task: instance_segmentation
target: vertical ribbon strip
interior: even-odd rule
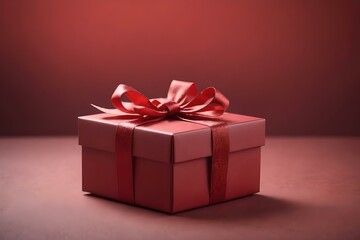
[[[118,182],[118,197],[123,201],[129,203],[134,203],[135,201],[134,191],[133,164],[132,158],[133,140],[133,132],[137,124],[129,122],[122,122],[117,126],[116,135],[116,142],[115,140],[116,148],[117,174]]]

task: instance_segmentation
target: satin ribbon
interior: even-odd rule
[[[212,139],[212,151],[211,170],[209,195],[210,203],[220,202],[225,200],[226,183],[229,149],[229,134],[227,124],[221,121],[216,121],[216,118],[224,113],[229,105],[228,99],[219,91],[212,87],[207,88],[197,95],[196,92],[196,87],[195,83],[173,80],[169,88],[168,93],[166,98],[161,98],[149,99],[132,87],[122,84],[119,85],[113,94],[111,100],[116,109],[107,109],[92,104],[92,106],[105,113],[111,114],[119,118],[127,118],[127,120],[120,121],[117,128],[116,139],[116,153],[117,163],[119,200],[130,203],[135,203],[132,152],[133,146],[133,132],[136,126],[155,121],[160,121],[166,117],[176,118],[180,120],[193,122],[211,127]],[[125,96],[130,102],[122,101]]]

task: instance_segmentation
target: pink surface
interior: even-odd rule
[[[260,194],[212,206],[171,215],[164,214],[87,195],[81,193],[81,159],[76,137],[60,138],[4,138],[0,139],[0,239],[78,239],[82,238],[93,239],[247,239],[360,239],[360,209],[360,185],[360,138],[269,138],[263,150]]]

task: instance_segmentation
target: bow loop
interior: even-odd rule
[[[181,105],[193,99],[196,95],[196,87],[195,83],[182,81],[177,80],[173,80],[170,85],[167,96],[167,99],[169,99]]]

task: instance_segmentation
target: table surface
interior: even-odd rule
[[[13,138],[0,138],[0,239],[208,239],[360,239],[360,138],[290,137],[268,137],[262,155],[261,192],[255,195],[181,213],[169,215],[100,198],[81,192],[81,148],[77,144],[77,137],[29,137]]]

